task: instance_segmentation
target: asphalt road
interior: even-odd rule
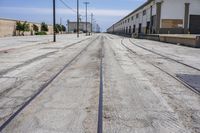
[[[95,133],[100,127],[104,133],[200,133],[200,96],[197,91],[193,90],[185,84],[179,80],[177,75],[186,75],[199,77],[200,73],[200,50],[196,49],[177,45],[146,40],[131,39],[109,34],[96,34],[88,37],[81,35],[80,39],[73,35],[62,35],[58,36],[58,42],[54,43],[51,42],[51,36],[28,37],[0,38],[0,132],[5,133]],[[196,85],[198,89],[199,80],[197,79]],[[102,101],[102,107],[98,106]],[[100,114],[102,110],[102,117]]]

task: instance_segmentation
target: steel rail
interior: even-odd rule
[[[0,126],[0,132],[4,130],[2,129],[5,129],[6,125],[7,127],[11,121],[24,109],[40,94],[60,75],[70,64],[71,66],[71,63],[75,60],[85,51],[86,51],[89,46],[99,38],[97,37],[93,40],[85,47],[75,56],[68,62],[53,76],[39,88],[37,92],[28,100],[15,112]]]
[[[150,61],[147,61],[148,63],[160,70],[169,76],[173,78],[183,85],[187,88],[194,92],[195,93],[199,95],[200,93],[200,92],[193,87],[188,84],[185,82],[181,80],[172,74],[171,74],[160,67],[154,64],[149,62]],[[128,47],[123,43],[123,38],[121,41],[121,44],[133,54],[138,56],[135,51],[134,51]]]
[[[175,62],[183,65],[196,70],[199,71],[200,71],[200,68],[197,68],[193,66],[187,64],[177,60],[169,57],[165,55],[159,53],[149,49],[139,45],[131,41],[131,39],[128,40],[134,45],[140,48],[142,48],[142,49],[150,52],[163,57],[167,59],[171,60]]]
[[[10,72],[15,70],[16,69],[23,67],[30,64],[34,62],[42,59],[50,55],[52,55],[58,52],[58,50],[56,51],[50,52],[46,54],[39,56],[36,57],[26,61],[21,64],[14,66],[10,68],[5,69],[1,71],[0,72],[0,77]],[[87,38],[79,41],[66,46],[60,50],[63,50],[70,47],[74,46],[80,43],[88,40],[89,39],[91,38]],[[30,46],[25,46],[28,47]]]
[[[100,57],[100,70],[99,68],[100,74],[100,78],[99,93],[99,100],[98,115],[98,122],[97,133],[102,133],[103,131],[103,57],[104,59],[103,55],[104,57],[103,52],[103,40],[102,40],[101,44]],[[104,38],[100,38],[102,39]]]

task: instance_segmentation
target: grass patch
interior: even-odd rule
[[[47,33],[43,31],[39,32],[36,32],[35,35],[47,35]]]

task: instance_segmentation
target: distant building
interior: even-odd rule
[[[72,22],[68,21],[68,32],[73,33],[77,32],[77,22]],[[82,32],[86,33],[86,22],[79,22],[79,31]],[[87,31],[90,32],[91,32],[91,23],[88,22],[87,25]]]
[[[177,34],[177,33],[181,34],[185,33],[200,34],[200,0],[149,0],[135,10],[116,23],[111,26],[111,27],[107,29],[107,32],[113,33],[126,34],[140,33],[147,34],[153,34],[151,33],[160,34]]]
[[[23,22],[22,23],[26,21],[16,20],[8,19],[0,18],[0,37],[15,36],[19,35],[18,34],[18,32],[16,30],[16,22],[21,21],[19,22]],[[30,31],[27,31],[23,34],[26,35],[34,35],[33,26],[33,25],[37,25],[40,31],[41,27],[41,24],[39,23],[31,22],[27,22],[29,25]],[[52,25],[48,25],[48,30],[47,34],[53,34],[53,27]]]

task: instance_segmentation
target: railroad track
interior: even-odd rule
[[[150,64],[166,74],[176,80],[187,88],[191,90],[197,94],[200,94],[200,91],[199,91],[195,88],[187,83],[183,81],[176,76],[170,73],[157,65],[154,64],[148,61],[146,61]],[[199,72],[200,72],[200,69],[197,68],[181,62],[166,56],[161,54],[154,51],[138,45],[134,43],[129,39],[130,42],[136,46],[152,53],[166,58],[167,59],[168,59],[177,63],[185,66],[195,70]],[[141,57],[137,55],[135,51],[131,49],[127,46],[125,44],[123,41],[125,39],[122,39],[121,42],[122,46],[123,46],[129,51],[133,54],[139,57],[140,59]]]
[[[33,94],[29,100],[28,100],[16,111],[1,125],[0,126],[0,132],[4,130],[2,129],[6,129],[5,128],[16,116],[28,106],[38,95],[42,92],[57,78],[68,66],[72,64],[72,62],[78,58],[83,52],[87,50],[87,48],[95,42],[99,37],[97,37],[93,40],[76,55],[68,62],[53,76],[46,82],[42,85],[41,86],[41,87],[37,89],[38,91],[34,94]],[[102,65],[102,60],[101,63]]]
[[[100,70],[99,69],[100,73],[100,78],[99,93],[99,100],[98,115],[98,120],[97,133],[102,133],[103,131],[103,61],[104,55],[103,50],[104,52],[103,47],[103,42],[104,44],[103,40],[103,36],[101,39],[101,43],[100,58],[100,68],[99,66]]]
[[[39,42],[31,45],[19,47],[13,48],[4,49],[0,49],[0,53],[7,53],[9,51],[20,49],[22,49],[36,46],[41,45],[48,44],[52,42]],[[77,42],[71,44],[65,47],[64,48],[64,49],[71,46],[72,45],[78,43],[80,43],[89,39],[91,38],[87,38],[82,40],[81,40]],[[25,42],[26,42],[26,41],[25,40]]]
[[[164,55],[157,52],[149,49],[137,44],[132,41],[131,40],[131,39],[128,40],[134,45],[144,50],[148,51],[152,53],[160,56],[175,62],[181,64],[185,66],[196,70],[200,72],[200,69],[190,65],[177,60]]]
[[[21,67],[23,67],[30,64],[34,62],[42,59],[54,54],[58,52],[58,50],[56,51],[50,52],[46,54],[36,57],[26,61],[21,64],[14,66],[10,68],[8,68],[4,70],[0,71],[0,76],[2,76],[8,73],[9,72],[10,72]],[[80,41],[76,42],[66,46],[63,48],[61,49],[63,50],[73,46],[81,43],[88,40],[89,39],[91,38],[86,38],[88,39],[84,39]],[[26,47],[31,47],[29,46],[28,46]]]

